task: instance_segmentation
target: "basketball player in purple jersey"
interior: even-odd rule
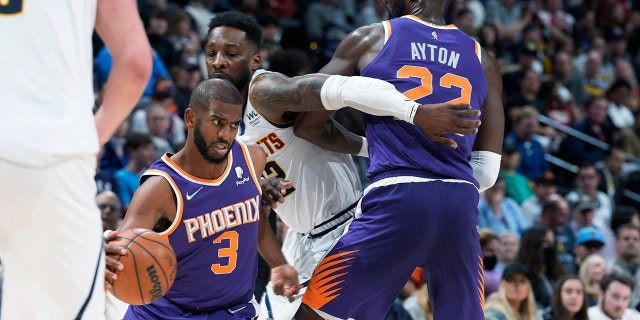
[[[457,149],[433,142],[413,125],[388,117],[365,115],[366,132],[369,145],[370,165],[366,174],[374,182],[365,191],[355,218],[348,230],[316,268],[295,319],[382,319],[416,265],[424,268],[435,319],[483,319],[483,278],[482,257],[479,244],[477,207],[479,192],[493,185],[498,174],[503,136],[504,117],[501,101],[501,79],[499,69],[494,59],[472,39],[452,25],[443,25],[442,12],[444,0],[387,0],[386,5],[391,20],[360,28],[345,38],[322,73],[348,75],[356,74],[381,79],[391,83],[408,98],[421,103],[465,103],[482,112],[482,124],[476,136],[450,136],[457,143]],[[309,130],[313,126],[298,122],[298,130]],[[332,76],[325,82],[340,81],[341,76]]]
[[[261,192],[259,181],[267,159],[262,148],[256,145],[249,146],[235,139],[242,117],[242,97],[230,81],[214,79],[201,82],[193,92],[185,117],[188,133],[186,146],[175,154],[166,154],[152,165],[142,176],[141,185],[134,195],[130,206],[119,230],[138,228],[152,229],[167,237],[176,254],[178,266],[174,284],[164,296],[151,304],[139,306],[130,305],[123,319],[253,319],[258,315],[259,307],[252,294],[257,273],[257,252],[259,251],[272,268],[272,274],[281,278],[284,295],[293,295],[299,288],[297,273],[286,261],[261,209]],[[107,268],[112,272],[121,265],[110,256]],[[119,248],[107,245],[106,249],[109,254],[121,254]],[[112,240],[118,233],[114,232],[106,238]]]

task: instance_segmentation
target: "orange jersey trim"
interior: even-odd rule
[[[145,172],[146,175],[150,175],[159,176],[163,177],[170,185],[173,190],[176,197],[176,214],[172,223],[168,229],[159,233],[161,235],[168,241],[169,235],[173,233],[180,223],[182,218],[184,207],[183,199],[181,193],[174,180],[165,172],[160,170],[154,169],[150,169]]]
[[[236,142],[240,144],[242,148],[244,155],[245,160],[250,170],[253,181],[256,186],[259,193],[262,197],[262,192],[261,188],[259,184],[259,180],[255,170],[255,168],[247,145],[241,141],[237,139],[236,138]]]
[[[384,30],[384,44],[386,44],[392,33],[392,28],[390,22],[391,21],[386,20],[382,22],[382,23]]]
[[[216,179],[212,180],[200,178],[190,174],[185,171],[180,167],[166,154],[161,157],[161,159],[179,174],[185,178],[194,182],[200,183],[212,186],[216,186],[220,184],[228,175],[231,170],[232,165],[233,165],[232,161],[228,161],[225,169],[222,175]],[[233,151],[230,151],[229,154],[228,159],[233,159]]]
[[[415,21],[428,26],[438,29],[458,29],[454,24],[442,25],[438,25],[425,21],[414,15],[408,15],[401,17],[403,18],[407,18]]]

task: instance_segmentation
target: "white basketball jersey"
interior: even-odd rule
[[[0,0],[0,126],[0,159],[35,166],[48,165],[62,158],[79,154],[96,154],[98,149],[98,141],[92,112],[94,101],[92,65],[92,37],[98,0]]]
[[[265,172],[267,176],[277,176],[293,182],[293,188],[289,189],[284,204],[278,204],[276,211],[284,223],[296,232],[306,233],[332,216],[344,210],[357,201],[362,196],[362,186],[354,163],[350,155],[326,150],[295,136],[292,123],[276,124],[263,117],[248,101],[243,116],[245,131],[239,138],[244,141],[257,143],[263,147],[268,156]],[[252,81],[260,74],[268,71],[258,70],[253,74]]]

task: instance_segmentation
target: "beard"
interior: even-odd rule
[[[391,5],[387,5],[385,8],[387,12],[389,19],[397,18],[402,16],[404,15],[406,10],[406,6],[404,1],[396,1]]]
[[[235,141],[232,141],[226,153],[218,158],[211,156],[208,151],[209,147],[204,139],[200,129],[200,121],[198,121],[194,129],[194,143],[198,151],[203,158],[208,162],[214,164],[220,164],[224,163],[227,159],[230,151]]]

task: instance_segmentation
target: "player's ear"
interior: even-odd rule
[[[262,66],[262,58],[258,52],[257,54],[253,55],[253,56],[251,59],[251,70],[254,71],[261,68]]]
[[[198,114],[195,110],[191,108],[187,108],[185,111],[184,118],[185,124],[189,129],[193,129],[197,120]]]

